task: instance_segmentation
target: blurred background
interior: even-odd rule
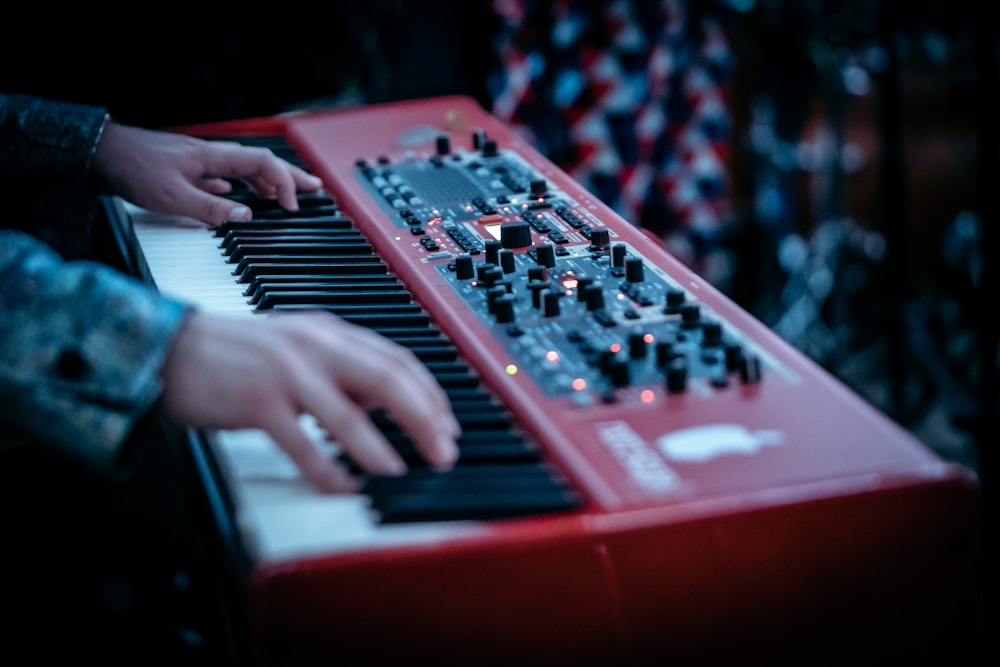
[[[997,432],[996,222],[997,154],[997,3],[966,0],[608,0],[545,2],[505,0],[327,2],[321,14],[270,8],[258,15],[244,7],[188,15],[121,6],[113,18],[94,9],[27,7],[0,45],[0,88],[107,105],[118,120],[154,128],[450,94],[470,95],[528,137],[540,150],[632,222],[662,239],[670,251],[941,454],[988,474]]]

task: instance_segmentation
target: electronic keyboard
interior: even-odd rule
[[[382,415],[371,415],[412,466],[401,478],[366,478],[358,496],[317,494],[266,435],[252,430],[192,434],[190,446],[217,537],[238,557],[245,647],[251,662],[286,664],[324,660],[369,664],[421,658],[437,664],[613,664],[728,659],[773,664],[855,658],[860,646],[883,658],[955,650],[978,614],[979,491],[973,472],[941,458],[669,254],[657,241],[623,219],[469,98],[441,97],[341,110],[186,127],[181,132],[266,146],[324,179],[323,192],[302,194],[300,211],[291,213],[238,187],[233,194],[254,209],[254,221],[217,228],[117,204],[138,275],[159,290],[212,311],[255,319],[279,311],[324,309],[411,348],[445,388],[463,427],[459,463],[447,474],[422,467],[405,435]],[[301,425],[332,458],[344,456],[305,415]]]

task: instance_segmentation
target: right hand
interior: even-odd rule
[[[380,406],[406,431],[429,463],[440,470],[450,468],[459,456],[455,442],[460,430],[443,389],[410,351],[375,333],[323,312],[273,315],[253,319],[224,317],[195,311],[181,327],[162,370],[164,408],[169,416],[188,426],[223,429],[260,428],[267,432],[298,466],[305,478],[319,490],[338,493],[353,492],[359,488],[358,480],[315,445],[301,429],[299,417],[309,413],[347,455],[369,473],[400,474],[406,470],[404,462],[369,418],[367,411]]]

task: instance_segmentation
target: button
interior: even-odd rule
[[[61,352],[56,362],[56,371],[62,377],[68,380],[79,380],[86,376],[89,370],[89,365],[80,353],[74,349],[66,349]]]

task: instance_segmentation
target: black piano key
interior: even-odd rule
[[[282,208],[279,206],[275,208],[255,208],[251,204],[252,216],[252,220],[276,220],[286,218],[291,214],[301,218],[335,216],[341,213],[335,204],[332,203],[327,205],[301,208],[297,211],[292,212]]]
[[[333,278],[309,282],[300,280],[292,282],[268,281],[254,281],[244,292],[249,304],[255,305],[261,301],[264,295],[300,292],[304,293],[341,290],[353,292],[364,291],[370,292],[387,291],[406,291],[394,278],[373,277],[370,281],[360,282],[357,277],[342,276],[340,280]]]
[[[330,307],[325,305],[321,307],[314,304],[281,304],[271,310],[280,311],[325,310],[335,314],[350,323],[369,328],[376,329],[380,327],[419,326],[430,322],[429,318],[418,306],[411,310],[405,310],[401,307],[376,309],[347,306]]]
[[[323,275],[375,275],[388,273],[388,268],[382,262],[368,261],[368,257],[360,256],[346,258],[323,258],[299,261],[295,262],[277,261],[257,261],[263,258],[248,261],[233,271],[233,275],[238,277],[237,282],[242,283],[247,283],[258,277],[283,275],[306,275],[310,274]],[[351,261],[341,261],[347,258]]]
[[[281,285],[289,285],[292,289],[296,289],[295,285],[334,285],[339,283],[354,284],[362,282],[373,285],[392,286],[402,286],[393,274],[385,273],[361,275],[357,274],[345,274],[341,275],[325,274],[299,274],[293,273],[285,275],[261,275],[255,277],[247,283],[244,292],[245,296],[252,297],[270,289],[281,289]]]
[[[353,220],[337,215],[326,216],[298,217],[290,216],[280,220],[225,221],[212,230],[215,236],[222,237],[232,231],[260,230],[283,231],[291,228],[320,230],[325,229],[354,229]]]
[[[331,214],[337,211],[335,200],[328,194],[322,191],[316,192],[299,192],[296,197],[299,207],[298,211],[290,211],[286,209],[273,197],[267,197],[259,195],[249,188],[236,188],[226,196],[228,198],[248,206],[253,211],[254,217],[281,214],[287,216],[294,216],[312,217],[312,212],[322,210]]]
[[[260,244],[264,243],[277,244],[337,243],[342,242],[367,243],[364,237],[358,230],[348,229],[316,230],[304,229],[295,229],[279,234],[272,230],[229,231],[218,245],[224,256],[229,256],[243,244]]]
[[[295,266],[322,264],[331,267],[347,265],[383,265],[380,258],[371,254],[313,254],[299,254],[289,255],[281,254],[253,255],[245,257],[235,264],[233,275],[240,275],[250,266],[260,264]]]
[[[412,302],[409,291],[373,290],[339,290],[320,290],[287,292],[277,291],[264,294],[256,306],[257,310],[267,310],[283,304],[311,304],[317,306],[327,307],[342,304],[378,304],[380,308],[388,304],[404,304]]]
[[[234,248],[228,255],[227,261],[231,263],[238,263],[245,259],[281,255],[291,260],[299,256],[310,256],[371,255],[372,247],[367,243],[353,241],[337,242],[332,240],[319,243],[287,243],[279,244],[257,243],[244,243]]]

